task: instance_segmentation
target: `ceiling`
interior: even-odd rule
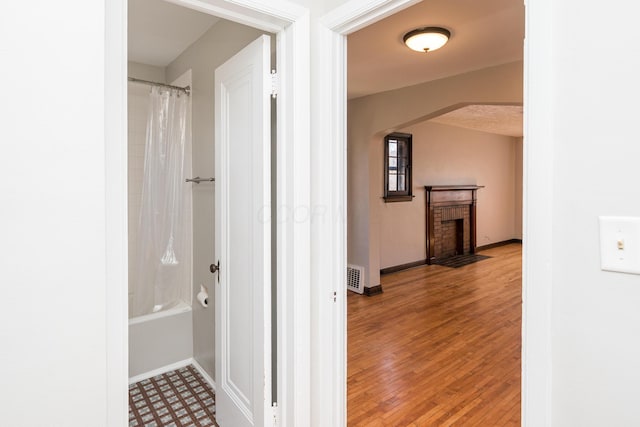
[[[447,125],[496,134],[517,137],[523,136],[523,128],[522,124],[523,116],[523,106],[493,105],[468,105],[432,119],[430,121]]]
[[[425,0],[417,4],[349,35],[348,40],[348,95],[350,99],[384,91],[392,90],[470,71],[523,59],[524,21],[524,6],[522,0]],[[428,53],[413,52],[403,44],[402,38],[409,30],[426,26],[440,26],[451,30],[451,39],[442,49]]]
[[[128,56],[130,61],[162,67],[166,66],[194,42],[198,39],[213,25],[218,22],[219,18],[169,3],[164,1],[152,0],[129,0],[128,11],[128,24],[129,28],[128,41]]]
[[[348,98],[352,99],[372,94],[396,89],[488,67],[523,59],[524,23],[524,6],[522,0],[424,0],[419,3],[358,31],[348,36]],[[443,124],[498,134],[519,137],[523,134],[522,106],[469,105],[430,120]],[[405,46],[402,39],[409,30],[427,26],[441,26],[451,31],[451,37],[448,43],[439,50],[428,53],[414,52]]]

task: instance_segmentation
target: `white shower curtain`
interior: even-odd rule
[[[191,262],[191,234],[189,217],[191,202],[191,191],[185,180],[190,164],[190,144],[188,108],[188,96],[176,90],[153,86],[149,98],[149,110],[147,124],[141,206],[138,227],[136,270],[136,287],[133,297],[133,315],[138,316],[161,310],[181,300],[186,300],[190,294]]]

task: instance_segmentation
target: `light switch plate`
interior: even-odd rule
[[[636,217],[599,216],[600,228],[601,268],[603,270],[636,274],[640,274],[640,218]]]

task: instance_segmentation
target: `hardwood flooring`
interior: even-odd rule
[[[520,426],[521,314],[521,244],[512,244],[481,252],[493,257],[458,269],[434,265],[426,266],[382,276],[383,294],[370,297],[349,293],[348,300],[348,426]]]

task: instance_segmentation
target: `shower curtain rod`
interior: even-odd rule
[[[128,81],[133,82],[141,83],[151,85],[166,87],[179,90],[182,91],[188,95],[190,95],[191,90],[190,86],[182,87],[156,82],[139,79],[130,77],[128,77]]]

